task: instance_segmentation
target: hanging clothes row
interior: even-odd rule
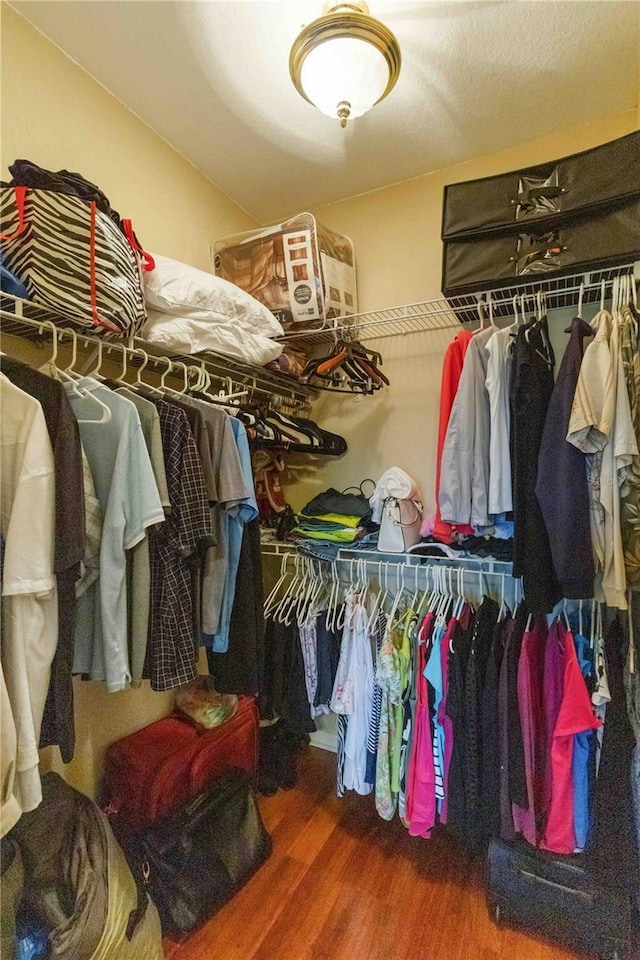
[[[625,610],[627,585],[639,579],[637,506],[640,501],[640,412],[637,394],[640,375],[637,292],[633,278],[622,276],[613,280],[611,310],[605,309],[605,289],[603,284],[600,311],[589,325],[581,317],[582,304],[566,331],[569,337],[557,378],[543,297],[538,295],[535,315],[527,320],[523,298],[514,298],[515,322],[502,330],[495,325],[489,303],[489,325],[482,324],[477,333],[460,332],[447,350],[443,364],[436,478],[437,514],[425,522],[422,534],[449,543],[474,535],[513,539],[513,574],[522,578],[529,608],[535,613],[549,613],[560,598],[595,599]],[[584,339],[594,337],[585,350]]]
[[[3,639],[1,665],[11,716],[3,716],[3,772],[17,762],[14,791],[6,795],[8,821],[39,803],[38,747],[57,744],[66,763],[74,753],[72,674],[105,682],[111,692],[148,678],[154,690],[168,690],[195,679],[199,646],[204,644],[220,691],[256,693],[263,631],[261,570],[257,510],[246,430],[240,420],[208,401],[208,396],[151,387],[139,376],[132,382],[104,380],[101,349],[93,375],[76,376],[72,365],[64,371],[56,365],[57,342],[54,337],[53,355],[43,373],[2,354],[0,392],[3,442],[1,465]],[[3,808],[2,832],[8,829]]]
[[[273,630],[297,630],[305,676],[309,718],[331,711],[337,715],[337,792],[372,793],[381,818],[391,820],[397,812],[410,834],[428,839],[439,824],[445,826],[479,849],[493,836],[520,836],[530,844],[555,853],[572,854],[585,851],[628,887],[638,884],[637,808],[634,828],[632,795],[640,794],[637,771],[637,657],[632,620],[603,622],[603,608],[593,600],[561,605],[551,617],[531,614],[519,592],[519,583],[503,575],[430,565],[407,569],[397,564],[390,586],[385,565],[363,559],[328,565],[309,558],[284,558],[280,577],[264,606]],[[496,598],[490,596],[487,581],[497,577]],[[293,563],[293,577],[287,582],[287,571]]]

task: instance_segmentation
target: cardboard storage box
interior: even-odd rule
[[[236,235],[217,241],[214,246],[214,265],[216,274],[242,288],[268,307],[287,329],[297,326],[322,327],[331,319],[357,313],[355,260],[352,241],[347,237],[335,233],[322,225],[310,213],[303,213],[279,224]]]

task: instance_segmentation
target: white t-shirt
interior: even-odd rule
[[[1,447],[0,468],[0,508],[4,553],[2,585],[2,671],[16,731],[8,730],[6,742],[3,729],[2,750],[15,751],[15,797],[22,812],[34,809],[42,799],[38,765],[38,748],[41,724],[50,680],[51,665],[58,640],[57,590],[54,569],[55,490],[54,458],[43,412],[39,403],[0,374]]]
[[[100,575],[98,581],[79,598],[75,639],[74,672],[88,674],[92,679],[105,680],[110,691],[122,690],[131,679],[127,637],[126,552],[142,540],[148,527],[164,521],[164,513],[138,414],[133,403],[89,377],[75,383],[65,384],[69,401],[79,423],[83,447],[90,465],[96,492],[103,514],[102,535],[100,545]],[[108,422],[100,423],[102,414],[94,399],[78,394],[78,390],[88,390],[109,408],[112,417]]]

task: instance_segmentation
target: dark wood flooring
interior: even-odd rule
[[[470,857],[465,847],[442,834],[431,840],[410,837],[399,821],[383,822],[376,813],[373,798],[350,794],[340,800],[335,797],[335,755],[310,747],[300,758],[300,775],[297,787],[260,800],[261,812],[274,841],[273,855],[231,903],[181,944],[165,941],[167,960],[576,960],[575,954],[520,932],[496,926],[490,918],[484,901],[483,863]]]

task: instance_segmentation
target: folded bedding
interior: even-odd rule
[[[153,254],[155,269],[145,274],[145,297],[148,308],[163,314],[219,323],[232,321],[248,332],[272,339],[283,335],[283,327],[267,307],[236,285],[219,277],[162,255]]]
[[[282,351],[282,344],[256,333],[250,333],[235,321],[217,323],[148,310],[149,317],[140,334],[142,338],[177,353],[194,354],[209,350],[255,365],[263,366],[278,357]]]

